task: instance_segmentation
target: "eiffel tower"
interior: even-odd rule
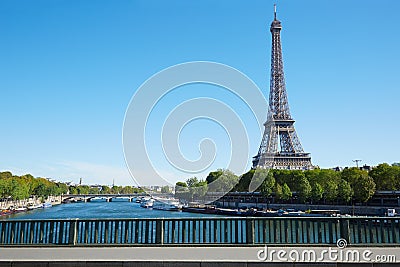
[[[290,113],[285,84],[283,64],[280,33],[282,29],[281,22],[276,17],[276,4],[274,7],[274,19],[271,25],[270,30],[272,37],[271,70],[270,86],[269,105],[267,120],[264,124],[265,129],[260,147],[257,155],[253,159],[253,168],[257,168],[290,169],[305,170],[313,168],[310,153],[305,153],[303,149],[294,127],[294,121]]]

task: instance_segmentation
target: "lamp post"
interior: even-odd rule
[[[354,159],[356,160],[351,160],[356,163],[356,167],[359,168],[359,162],[363,161],[359,159]]]

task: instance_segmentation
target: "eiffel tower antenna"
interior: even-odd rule
[[[271,68],[269,104],[269,108],[263,138],[258,153],[253,159],[253,168],[295,169],[299,169],[304,170],[313,168],[310,154],[304,152],[301,144],[294,127],[294,121],[291,116],[287,96],[284,73],[282,53],[280,33],[282,29],[281,22],[276,17],[276,3],[274,6],[274,19],[271,24],[270,31],[272,35]]]

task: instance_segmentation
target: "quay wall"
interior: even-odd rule
[[[2,201],[0,203],[0,211],[4,209],[9,209],[10,207],[14,207],[25,206],[29,204],[27,203],[39,204],[43,203],[42,202],[40,198],[34,197],[30,197],[32,198],[22,200]],[[61,204],[61,196],[51,196],[47,198],[45,202],[50,202],[53,204],[51,205],[56,205]]]

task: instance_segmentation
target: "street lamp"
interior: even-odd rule
[[[356,162],[356,164],[357,168],[359,168],[359,164],[357,164],[363,160],[357,159],[351,161]]]

